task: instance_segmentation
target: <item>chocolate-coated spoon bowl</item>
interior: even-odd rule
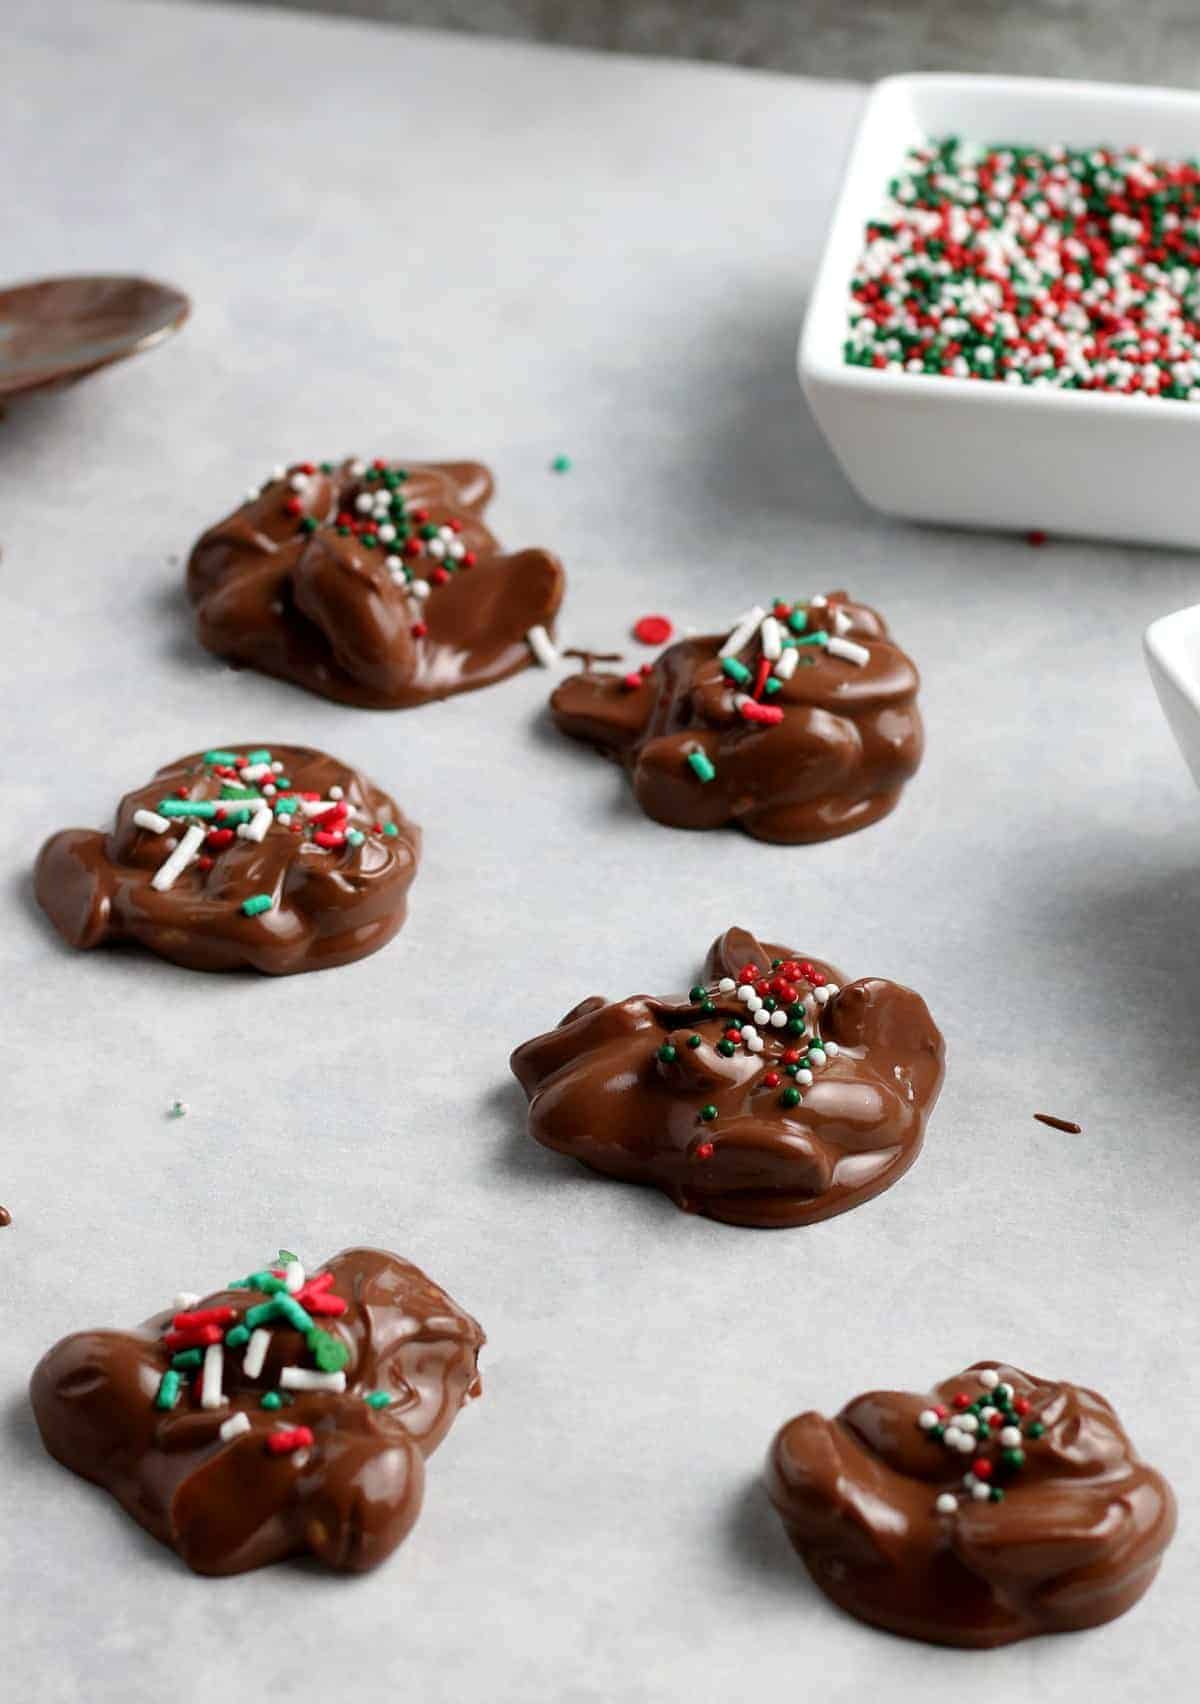
[[[191,306],[188,296],[169,286],[137,277],[80,275],[39,280],[0,290],[0,399],[76,380],[157,344],[186,321]]]

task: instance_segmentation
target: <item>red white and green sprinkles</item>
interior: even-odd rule
[[[344,466],[354,484],[339,506],[323,516],[312,513],[307,506],[315,478],[333,476],[339,471],[331,461],[295,463],[291,468],[276,465],[266,483],[247,492],[247,502],[257,502],[273,485],[286,484],[285,513],[296,518],[298,534],[308,535],[327,529],[344,538],[354,537],[365,550],[379,549],[392,584],[410,598],[410,635],[419,641],[429,633],[422,606],[436,589],[476,565],[477,555],[463,540],[464,519],[455,515],[435,522],[428,507],[404,494],[410,471],[378,457],[368,460],[353,457]],[[558,663],[558,653],[545,627],[535,626],[525,635],[533,655],[543,667]]]
[[[769,612],[757,604],[739,616],[718,653],[722,671],[729,681],[733,705],[748,729],[766,728],[783,722],[783,708],[768,701],[784,687],[804,660],[811,661],[814,648],[855,667],[865,667],[872,656],[868,647],[845,637],[853,622],[840,605],[831,606],[823,594],[804,602],[775,599]],[[684,755],[688,767],[703,785],[716,779],[717,769],[710,753],[698,745]],[[649,664],[622,678],[626,691],[640,689],[652,673]]]
[[[973,146],[948,136],[913,148],[890,186],[884,210],[870,223],[851,287],[850,326],[843,353],[848,364],[888,371],[1002,382],[1006,384],[1200,401],[1200,165],[1191,160],[1159,160],[1147,147],[1041,148],[1003,144]]]
[[[279,1411],[293,1400],[291,1393],[344,1395],[350,1350],[343,1339],[317,1322],[344,1314],[349,1304],[333,1291],[334,1276],[327,1272],[308,1277],[296,1255],[281,1249],[277,1261],[227,1285],[229,1291],[246,1291],[264,1298],[241,1309],[231,1304],[198,1307],[199,1297],[189,1293],[176,1296],[175,1310],[160,1337],[161,1350],[170,1358],[153,1398],[155,1408],[172,1412],[188,1390],[193,1404],[203,1411],[221,1412],[231,1405],[225,1386],[228,1358],[240,1353],[242,1378],[253,1383],[261,1379],[273,1333],[285,1328],[299,1333],[313,1365],[287,1364],[279,1370],[277,1386],[263,1388],[258,1405],[268,1413]],[[310,1427],[280,1424],[264,1434],[264,1448],[271,1454],[292,1454],[299,1466],[315,1438]],[[237,1410],[222,1421],[215,1436],[227,1442],[254,1429],[249,1415]],[[386,1393],[368,1392],[363,1400],[374,1409],[388,1404]]]
[[[973,1398],[967,1391],[955,1392],[950,1407],[940,1403],[920,1412],[916,1424],[930,1439],[939,1442],[945,1449],[972,1457],[969,1469],[963,1474],[960,1492],[942,1492],[935,1500],[936,1513],[947,1515],[956,1513],[961,1500],[1002,1502],[1006,1486],[1024,1465],[1026,1442],[1040,1440],[1046,1429],[1040,1420],[1028,1420],[1029,1399],[1016,1395],[1013,1386],[1003,1381],[996,1369],[984,1369],[977,1375],[983,1391]]]
[[[839,1043],[822,1037],[821,1020],[824,1009],[840,989],[808,960],[774,959],[768,973],[752,961],[742,966],[736,977],[726,976],[709,985],[697,984],[689,991],[689,1000],[703,1020],[722,1015],[726,1021],[714,1051],[723,1058],[757,1059],[760,1074],[751,1080],[750,1088],[777,1091],[777,1104],[787,1110],[798,1105],[817,1074],[839,1056]],[[656,1059],[666,1069],[675,1064],[684,1048],[695,1051],[705,1044],[702,1034],[679,1030],[659,1047]],[[702,1127],[711,1126],[718,1117],[718,1107],[710,1102],[699,1109],[698,1119]],[[713,1155],[713,1143],[706,1139],[691,1148],[691,1158],[704,1161]]]
[[[192,867],[205,876],[219,857],[241,841],[262,843],[269,832],[297,835],[328,854],[357,850],[370,835],[391,839],[399,833],[395,823],[375,820],[346,799],[344,786],[331,786],[327,799],[312,791],[298,791],[284,771],[284,764],[263,747],[242,754],[214,747],[204,753],[193,783],[179,786],[175,794],[160,800],[155,810],[137,809],[132,823],[145,834],[161,837],[166,855],[150,880],[156,891],[168,892],[184,872]],[[277,908],[277,894],[261,892],[249,895],[240,904],[241,913],[250,918],[262,916]],[[207,789],[210,796],[193,797],[198,787]],[[182,827],[182,835],[167,832]]]

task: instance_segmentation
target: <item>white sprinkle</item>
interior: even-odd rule
[[[948,1448],[957,1449],[964,1434],[959,1431],[955,1422],[946,1427],[943,1437],[943,1441]]]
[[[987,1500],[990,1496],[990,1489],[988,1485],[981,1481],[977,1481],[973,1486],[971,1492],[972,1497],[977,1501],[982,1501]]]
[[[769,1024],[773,1014],[767,1012],[765,1008],[761,1006],[754,1010],[754,1023],[761,1026]]]
[[[333,785],[328,789],[330,798],[336,800],[341,800],[344,796],[344,789],[338,785]]]
[[[824,988],[826,999],[831,998],[840,991],[839,985],[832,983],[827,983]]]
[[[535,657],[541,666],[549,668],[555,666],[559,660],[559,655],[544,626],[537,625],[528,630],[526,635],[527,641]]]
[[[1022,1441],[1022,1435],[1018,1427],[1006,1426],[999,1432],[999,1441],[1005,1448],[1016,1448],[1020,1446]]]
[[[834,1041],[831,1040],[823,1042],[823,1049],[829,1059],[837,1057],[840,1051],[839,1044]]]
[[[392,553],[385,558],[384,565],[391,573],[403,572],[403,562],[401,557]]]
[[[786,1011],[777,1008],[770,1016],[772,1027],[781,1028],[785,1026],[788,1020]]]
[[[134,812],[133,820],[134,824],[139,827],[155,833],[162,833],[170,826],[169,820],[152,811],[144,809],[140,809]]]
[[[182,839],[151,878],[151,886],[158,891],[168,891],[182,872],[196,857],[205,837],[205,829],[196,823],[188,827]]]
[[[297,492],[303,492],[308,486],[308,476],[301,472],[298,472],[290,476],[288,483],[293,490]]]
[[[456,539],[447,546],[447,553],[449,557],[455,560],[461,560],[466,556],[467,550],[466,544],[460,539]]]
[[[752,1053],[761,1053],[764,1049],[764,1042],[761,1034],[754,1032],[745,1044],[748,1050]]]
[[[748,1003],[756,998],[754,990],[747,984],[738,986],[737,997],[741,1002]]]
[[[813,991],[814,997],[818,1004],[823,1007],[831,997],[831,991],[829,985],[816,987]]]
[[[298,1260],[285,1262],[284,1267],[285,1281],[288,1293],[293,1294],[302,1289],[305,1281],[304,1268]]]
[[[813,597],[809,600],[809,607],[820,609],[826,607],[828,600],[825,594],[820,594]]]
[[[919,1427],[924,1430],[931,1430],[938,1424],[938,1417],[935,1411],[930,1408],[921,1412],[918,1416],[917,1422]]]
[[[396,536],[396,529],[390,522],[386,522],[377,529],[377,535],[381,542],[386,544],[392,542]]]
[[[722,658],[734,655],[744,647],[758,629],[766,613],[760,606],[755,606],[737,619],[734,627],[718,652],[718,656]]]
[[[346,1387],[346,1379],[344,1371],[326,1373],[294,1366],[282,1368],[279,1382],[284,1389],[343,1393]]]
[[[257,1378],[262,1370],[271,1336],[271,1332],[263,1328],[253,1330],[243,1358],[243,1370],[248,1378]]]
[[[428,581],[421,579],[415,579],[409,583],[408,589],[411,594],[419,599],[423,599],[429,596],[432,589]]]
[[[195,1307],[201,1299],[200,1294],[188,1292],[181,1292],[174,1297],[173,1307],[178,1311],[191,1309]]]
[[[772,661],[780,660],[782,652],[783,630],[779,622],[774,616],[768,615],[761,621],[760,638],[764,657]]]
[[[952,1514],[957,1511],[957,1498],[952,1493],[943,1493],[938,1496],[935,1507],[939,1514]]]
[[[272,809],[267,806],[257,810],[249,823],[239,824],[236,832],[239,837],[258,843],[262,842],[274,819]]]
[[[844,608],[838,606],[834,612],[834,627],[836,635],[843,635],[851,630],[853,625],[852,618],[848,616]]]
[[[336,801],[332,799],[326,799],[310,800],[301,798],[299,802],[300,809],[307,816],[311,818],[323,816],[336,807]]]
[[[240,771],[241,779],[249,781],[256,781],[271,776],[274,772],[272,764],[268,761],[246,767]]]
[[[796,1073],[794,1080],[797,1085],[807,1087],[812,1085],[814,1079],[812,1071],[806,1068],[799,1068]]]
[[[730,993],[734,991],[737,985],[732,977],[725,977],[719,980],[718,988],[721,993]]]
[[[311,1457],[311,1451],[305,1447],[301,1449],[290,1452],[290,1460],[293,1467],[297,1470],[299,1470],[306,1466]]]
[[[363,460],[355,458],[349,462],[347,470],[350,475],[355,478],[360,477],[366,472],[366,465]]]
[[[271,768],[274,773],[281,774],[284,766],[281,760],[273,760],[271,764]]]
[[[861,667],[869,663],[871,654],[867,647],[850,640],[836,636],[828,639],[825,648],[829,654]]]
[[[260,488],[248,488],[245,493],[245,501],[250,502],[256,501],[261,494]]]
[[[271,798],[275,796],[277,792],[276,786],[272,783],[263,783],[262,790],[264,797]]]
[[[823,1048],[819,1047],[812,1047],[809,1052],[808,1057],[812,1066],[819,1069],[827,1063],[827,1056]]]
[[[978,1431],[979,1423],[977,1416],[967,1413],[960,1416],[957,1421],[958,1428],[967,1432],[974,1433]]]
[[[230,1416],[227,1420],[223,1422],[219,1430],[219,1436],[222,1441],[229,1441],[251,1430],[251,1423],[247,1414],[239,1412]]]
[[[444,525],[439,528],[439,535],[441,539],[447,543],[453,542],[456,535],[454,529],[448,525]]]
[[[773,671],[776,677],[785,681],[791,678],[798,666],[800,653],[797,647],[787,647],[782,653]]]
[[[201,1381],[201,1407],[205,1409],[213,1409],[224,1405],[226,1400],[222,1390],[224,1353],[222,1344],[218,1343],[209,1345],[205,1348]]]
[[[981,1371],[979,1375],[980,1382],[986,1390],[993,1390],[999,1382],[999,1373],[994,1369],[989,1368]]]
[[[373,501],[371,496],[367,493],[360,493],[355,501],[356,510],[361,513],[365,514],[373,508]]]
[[[428,541],[426,547],[428,555],[436,559],[440,559],[444,557],[446,553],[446,545],[443,539],[435,538]]]

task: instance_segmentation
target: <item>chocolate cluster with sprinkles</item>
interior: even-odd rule
[[[973,145],[951,135],[911,149],[878,217],[871,221],[852,283],[845,361],[883,371],[1195,402],[1200,399],[1200,168],[1196,161],[1160,159],[1148,147]]]
[[[920,681],[914,664],[893,642],[880,615],[838,591],[805,599],[775,598],[769,607],[752,606],[724,634],[683,639],[650,663],[623,675],[587,669],[562,681],[551,697],[552,714],[559,728],[620,762],[630,775],[636,799],[649,816],[672,826],[697,829],[734,825],[763,840],[794,844],[828,839],[863,827],[889,813],[921,760],[924,734],[915,699]]]
[[[945,1381],[929,1396],[880,1389],[853,1398],[831,1421],[814,1411],[799,1415],[781,1428],[768,1454],[767,1489],[790,1537],[818,1587],[842,1608],[861,1619],[920,1640],[978,1648],[1000,1645],[1039,1633],[1075,1630],[1108,1621],[1132,1606],[1151,1584],[1175,1526],[1175,1499],[1163,1477],[1139,1459],[1109,1403],[1094,1391],[1059,1380],[1041,1379],[1002,1363],[984,1361]]]
[[[518,1046],[510,1062],[529,1099],[529,1132],[544,1145],[574,1157],[601,1174],[657,1186],[683,1209],[732,1224],[763,1227],[803,1225],[844,1211],[885,1190],[914,1163],[943,1076],[943,1041],[921,997],[894,983],[866,977],[849,984],[825,962],[761,942],[743,929],[729,929],[710,949],[702,979],[681,999],[638,996],[620,1002],[586,999],[553,1030]]]
[[[282,974],[350,962],[382,947],[402,925],[420,850],[420,833],[389,797],[357,771],[309,747],[215,746],[161,768],[150,783],[123,798],[111,834],[71,828],[52,836],[39,855],[34,882],[39,902],[69,945],[88,948],[106,940],[133,939],[174,962],[201,969],[251,968]]]
[[[88,1331],[63,1340],[38,1364],[30,1392],[46,1448],[65,1465],[108,1488],[133,1517],[201,1574],[235,1573],[307,1551],[331,1567],[359,1572],[381,1562],[410,1530],[421,1508],[425,1459],[443,1438],[462,1405],[481,1391],[476,1358],[485,1338],[477,1323],[411,1263],[382,1251],[352,1248],[310,1273],[289,1250],[210,1297],[182,1292],[171,1307],[134,1332]]]
[[[547,666],[558,659],[551,632],[565,586],[558,558],[543,549],[504,554],[481,517],[493,490],[490,472],[477,463],[404,464],[378,457],[279,465],[237,510],[201,536],[188,559],[187,582],[201,642],[223,658],[293,681],[335,700],[369,707],[406,708],[493,683],[536,661]]]

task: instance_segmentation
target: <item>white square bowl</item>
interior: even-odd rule
[[[889,77],[873,86],[855,137],[805,320],[799,355],[801,381],[815,416],[851,483],[870,504],[899,517],[974,527],[1044,531],[1173,546],[1200,547],[1200,402],[1011,387],[1001,382],[873,371],[844,363],[851,280],[864,243],[865,225],[883,209],[887,187],[912,143],[951,134],[976,143],[1003,141],[1049,146],[1145,145],[1164,157],[1200,155],[1200,95],[1167,89],[1052,80],[946,74]]]
[[[1166,718],[1196,781],[1200,786],[1200,604],[1161,618],[1150,625],[1144,634],[1144,647],[1150,674]]]

